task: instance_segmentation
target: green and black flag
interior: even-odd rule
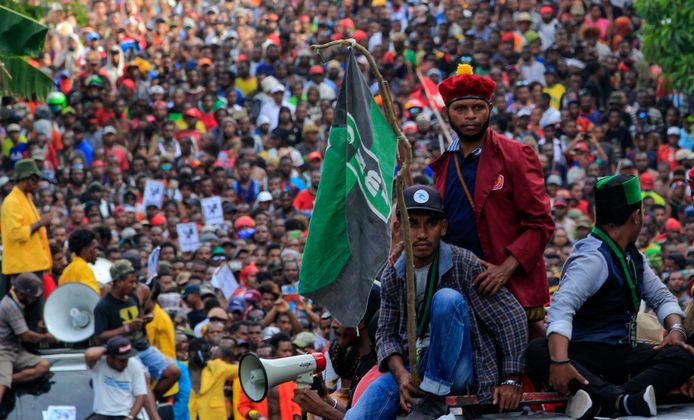
[[[350,50],[345,74],[335,111],[324,160],[324,166],[309,230],[300,276],[299,290],[301,294],[312,299],[329,310],[340,323],[346,326],[356,326],[363,316],[371,287],[387,258],[390,245],[390,221],[397,137],[375,101],[354,57],[354,52]]]

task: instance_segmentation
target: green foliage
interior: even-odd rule
[[[19,96],[27,98],[44,98],[51,92],[53,85],[53,79],[29,64],[26,57],[36,57],[42,54],[48,28],[36,20],[13,9],[0,6],[0,95],[11,96]]]
[[[672,80],[673,86],[677,89],[690,93],[694,92],[694,33],[691,29],[694,25],[694,2],[690,0],[635,0],[636,11],[645,21],[643,27],[642,47],[644,55],[649,62],[661,66],[665,74]]]
[[[66,15],[72,15],[81,26],[86,26],[87,22],[87,7],[86,2],[76,1],[71,1],[66,3],[61,0],[42,0],[40,5],[32,5],[23,0],[0,0],[0,5],[21,13],[35,20],[40,21],[47,16],[53,3],[61,4]]]
[[[0,6],[0,56],[30,56],[37,57],[42,53],[48,28],[37,21],[33,20],[22,14],[10,9]]]
[[[48,94],[52,91],[54,84],[53,80],[41,71],[29,64],[22,58],[1,57],[0,64],[8,72],[6,73],[0,67],[0,96],[14,96],[26,98],[46,98]]]
[[[0,5],[17,12],[38,21],[42,19],[48,13],[49,9],[48,7],[39,5],[33,5],[23,1],[7,0],[0,0]]]

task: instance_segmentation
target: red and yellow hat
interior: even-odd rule
[[[450,104],[458,100],[467,99],[481,99],[490,102],[495,91],[496,83],[492,79],[474,74],[472,66],[468,64],[459,64],[457,68],[456,75],[448,78],[439,84],[439,91],[443,99],[446,106],[450,106]]]

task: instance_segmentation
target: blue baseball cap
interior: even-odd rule
[[[196,294],[200,296],[201,290],[199,285],[189,285],[184,288],[184,290],[182,294],[182,298],[184,299],[188,296],[192,294]]]
[[[241,296],[234,296],[230,301],[228,307],[228,312],[231,313],[235,312],[239,312],[243,313],[245,310],[246,306],[244,298]]]

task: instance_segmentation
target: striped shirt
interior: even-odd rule
[[[22,347],[19,336],[23,334],[29,330],[25,320],[23,307],[8,294],[0,302],[0,350],[4,350],[19,351]]]

